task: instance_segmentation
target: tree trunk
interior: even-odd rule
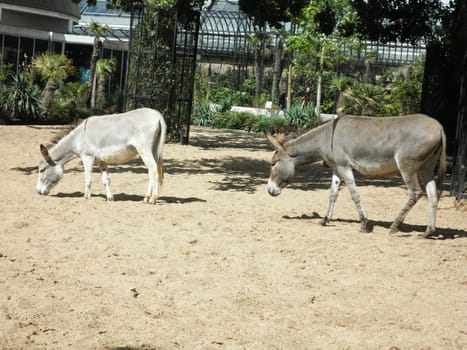
[[[96,99],[98,108],[103,108],[105,105],[105,84],[106,80],[105,76],[100,76],[98,80],[96,96]]]
[[[336,105],[336,114],[340,116],[345,114],[344,110],[345,108],[346,103],[346,99],[344,94],[343,91],[340,91]]]
[[[43,103],[42,105],[43,109],[46,114],[49,114],[54,97],[54,93],[56,89],[56,83],[52,80],[48,80],[46,86],[44,90],[45,91],[43,99]]]
[[[90,63],[90,73],[88,82],[89,90],[89,99],[91,96],[92,92],[92,88],[94,80],[94,77],[96,73],[96,65],[99,58],[101,47],[102,46],[98,36],[97,35],[94,37],[93,50]]]
[[[271,96],[272,101],[276,100],[277,99],[278,91],[280,91],[280,87],[279,86],[281,78],[282,72],[282,67],[283,45],[284,45],[283,41],[283,37],[280,35],[276,45],[274,59],[273,76]]]
[[[257,107],[261,107],[259,105],[261,97],[264,73],[263,55],[264,45],[264,41],[260,39],[256,45],[255,52],[255,67],[256,89],[256,103]]]

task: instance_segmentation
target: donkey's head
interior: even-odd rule
[[[48,151],[46,147],[41,144],[40,149],[42,155],[44,159],[40,161],[38,171],[39,175],[37,184],[36,189],[39,194],[44,195],[48,195],[49,191],[56,185],[63,175],[63,167],[61,163],[56,163],[50,156]]]
[[[275,150],[271,163],[271,170],[268,182],[268,191],[270,195],[275,196],[279,195],[281,193],[281,189],[288,185],[290,180],[295,174],[295,168],[296,166],[295,157],[287,152],[283,137],[278,137],[277,139],[270,135],[265,135]]]

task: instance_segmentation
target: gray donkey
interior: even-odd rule
[[[390,232],[396,232],[410,210],[424,193],[419,182],[424,183],[429,202],[429,222],[423,237],[427,237],[435,232],[436,214],[438,202],[442,192],[441,188],[446,168],[446,137],[442,126],[434,119],[422,114],[407,115],[409,116],[380,118],[353,116],[345,116],[326,123],[294,139],[286,141],[267,135],[268,139],[275,149],[268,184],[269,195],[278,196],[294,175],[297,166],[322,160],[333,170],[328,210],[321,224],[326,225],[331,219],[334,206],[338,196],[341,179],[345,181],[358,211],[361,224],[361,231],[366,232],[368,220],[362,207],[355,183],[353,172],[354,170],[363,175],[378,178],[392,176],[400,173],[408,189],[408,201],[391,225]]]

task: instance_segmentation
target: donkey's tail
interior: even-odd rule
[[[157,163],[158,181],[159,185],[162,186],[163,184],[164,177],[163,164],[163,151],[166,140],[167,127],[166,123],[164,119],[161,114],[159,121],[160,127],[159,133],[156,140],[156,145],[155,145],[157,149],[155,154]]]
[[[438,166],[437,175],[437,179],[438,199],[441,198],[442,193],[443,189],[442,189],[445,176],[446,172],[446,137],[445,133],[443,129],[441,129],[441,147]]]

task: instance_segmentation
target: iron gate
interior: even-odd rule
[[[127,110],[142,107],[150,107],[159,110],[165,117],[168,128],[168,136],[173,140],[178,140],[182,143],[188,143],[191,120],[198,37],[200,12],[193,10],[182,12],[173,7],[169,8],[141,3],[134,3],[131,14],[130,36],[128,64],[128,76],[125,95],[126,99],[125,104]]]

